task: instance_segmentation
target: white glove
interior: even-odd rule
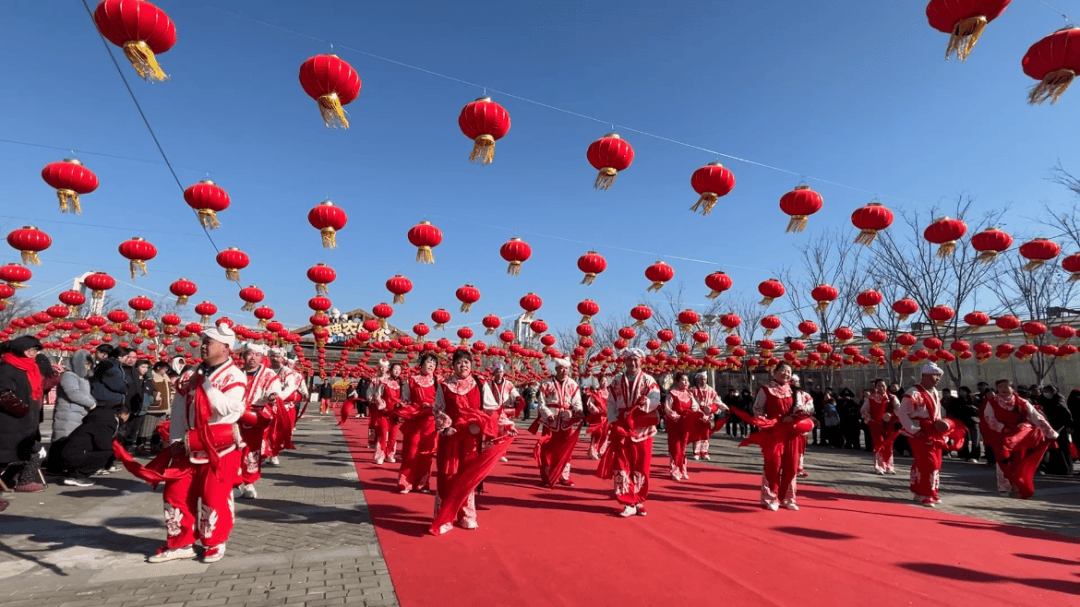
[[[46,458],[47,454],[47,450],[43,447],[41,447],[38,453],[39,458],[44,459]]]

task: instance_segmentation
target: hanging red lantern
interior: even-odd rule
[[[214,182],[210,180],[203,180],[189,187],[184,192],[185,202],[196,211],[201,226],[207,229],[216,229],[221,227],[216,215],[228,208],[231,203],[228,193]]]
[[[70,212],[76,214],[81,214],[81,204],[79,196],[93,192],[100,185],[97,176],[91,171],[83,166],[81,162],[74,158],[68,158],[61,161],[48,164],[42,171],[42,178],[50,186],[57,190],[61,212]]]
[[[972,236],[971,240],[971,244],[974,249],[978,251],[977,260],[982,263],[989,263],[993,261],[998,254],[1008,249],[1012,244],[1013,240],[1011,236],[1005,232],[991,227]]]
[[[381,325],[379,320],[375,318],[363,320],[362,326],[363,330],[370,333],[374,333],[379,330]],[[325,316],[321,316],[323,324],[329,324],[329,320]]]
[[[877,311],[877,307],[883,300],[883,296],[877,291],[873,289],[867,289],[857,295],[856,300],[857,304],[862,307],[862,311],[863,315],[874,315]]]
[[[933,28],[950,35],[945,57],[947,61],[954,53],[959,61],[965,61],[978,41],[988,23],[1002,14],[1012,0],[931,0],[927,6],[926,13],[929,23]]]
[[[1022,66],[1025,74],[1040,82],[1029,91],[1028,104],[1040,104],[1049,99],[1052,105],[1066,91],[1080,69],[1080,28],[1070,26],[1059,30],[1032,45],[1022,59]]]
[[[427,221],[422,221],[417,225],[410,229],[408,233],[408,238],[411,244],[418,249],[416,259],[417,263],[434,264],[434,259],[432,249],[441,243],[443,236],[440,230]]]
[[[549,327],[545,321],[541,320],[535,320],[530,323],[530,328],[534,333],[538,335],[543,333],[547,331]]]
[[[732,334],[725,337],[725,343],[727,347],[728,353],[732,352],[742,344],[741,338],[737,335]]]
[[[509,344],[513,343],[515,339],[515,334],[511,331],[504,331],[499,335],[499,339],[504,343]]]
[[[856,244],[871,245],[876,238],[878,232],[887,229],[892,223],[894,219],[894,214],[880,203],[875,201],[857,209],[852,213],[851,220],[853,225],[861,231],[855,240]]]
[[[769,279],[759,284],[758,291],[764,297],[759,303],[763,306],[767,307],[776,299],[782,297],[786,292],[785,288],[781,282],[775,279]]]
[[[486,328],[485,335],[493,335],[501,325],[501,321],[499,317],[492,314],[489,314],[482,319],[482,325]]]
[[[781,319],[773,315],[769,315],[762,318],[760,322],[761,326],[765,329],[764,335],[769,336],[782,325]]]
[[[719,320],[721,324],[725,328],[724,331],[729,334],[733,333],[741,323],[741,318],[737,315],[733,313],[728,313],[721,316]]]
[[[168,77],[159,66],[156,56],[170,50],[177,40],[175,25],[166,13],[156,6],[144,0],[104,0],[97,5],[93,16],[96,27],[103,37],[123,50],[126,57],[142,78],[149,82],[168,81]]]
[[[422,323],[418,323],[413,326],[412,331],[417,337],[417,342],[424,342],[425,336],[429,334],[430,328],[426,324]]]
[[[1026,339],[1031,341],[1046,333],[1048,331],[1048,327],[1044,324],[1036,321],[1030,321],[1022,324],[1021,327]]]
[[[779,205],[782,211],[792,217],[785,232],[802,232],[807,225],[808,217],[821,209],[823,205],[823,200],[820,194],[812,190],[807,185],[800,185],[780,199]]]
[[[635,327],[640,327],[644,326],[644,323],[652,317],[653,313],[650,307],[643,304],[633,307],[630,311],[630,316],[637,322],[633,323]]]
[[[588,298],[578,303],[577,308],[578,313],[582,315],[581,323],[589,323],[594,315],[598,314],[600,309],[599,305],[594,301]]]
[[[867,332],[867,340],[874,344],[879,344],[884,342],[888,339],[888,335],[883,331],[879,329],[875,329]]]
[[[216,305],[208,301],[204,301],[194,307],[194,311],[200,315],[200,324],[204,325],[209,323],[211,316],[217,313],[218,309]]]
[[[67,306],[71,314],[77,314],[79,308],[86,302],[86,297],[78,291],[72,290],[60,292],[58,298],[61,303]]]
[[[685,309],[677,314],[677,319],[680,325],[680,330],[684,332],[688,332],[697,324],[700,319],[700,317],[698,313],[690,309]]]
[[[456,290],[455,295],[461,303],[460,311],[466,313],[471,310],[471,306],[479,300],[481,296],[480,291],[470,284],[466,284]]]
[[[258,321],[258,328],[268,328],[268,322],[276,315],[273,309],[266,306],[259,306],[253,312],[253,314]],[[275,333],[277,331],[270,331]]]
[[[60,305],[49,306],[45,311],[51,318],[55,319],[64,318],[70,314],[69,310],[66,306]]]
[[[519,275],[522,263],[526,261],[531,257],[532,251],[528,244],[519,238],[514,237],[500,247],[500,254],[509,264],[507,271],[507,275]]]
[[[170,284],[170,292],[177,297],[176,301],[177,305],[186,305],[189,298],[197,292],[197,285],[185,278],[181,278]]]
[[[941,305],[931,308],[927,313],[928,318],[933,321],[935,326],[941,326],[948,322],[955,316],[955,312],[948,306]]]
[[[239,271],[247,267],[250,262],[249,256],[235,247],[228,247],[227,249],[218,253],[216,257],[217,264],[226,270],[226,277],[228,281],[240,282],[240,276]]]
[[[143,276],[147,274],[145,262],[156,257],[157,253],[156,247],[142,238],[137,236],[120,244],[118,249],[121,255],[129,260],[130,273],[133,280],[136,276],[137,270],[141,270]]]
[[[1056,325],[1051,329],[1051,333],[1057,338],[1059,344],[1064,343],[1076,335],[1076,330],[1068,325]]]
[[[605,259],[595,251],[589,251],[579,258],[577,263],[578,267],[585,275],[580,284],[592,284],[596,277],[606,269],[607,263]]]
[[[620,338],[628,342],[634,339],[636,332],[633,328],[629,327],[623,327],[618,330],[618,334]]]
[[[1060,246],[1049,240],[1042,238],[1038,238],[1024,244],[1019,247],[1019,254],[1029,261],[1023,266],[1023,270],[1031,272],[1042,266],[1046,262],[1059,256],[1061,251]],[[1077,43],[1080,44],[1080,39],[1077,39]]]
[[[913,300],[909,298],[903,298],[893,303],[892,308],[894,312],[898,315],[898,320],[902,322],[912,315],[919,311],[919,305]]]
[[[28,265],[40,265],[38,253],[49,248],[52,243],[51,237],[43,231],[33,226],[25,226],[8,234],[7,239],[8,244],[21,253],[22,263]]]
[[[412,290],[413,284],[409,279],[400,274],[398,274],[386,281],[386,288],[393,296],[393,303],[396,304],[404,303],[404,296]]]
[[[834,330],[833,334],[837,339],[841,343],[851,340],[854,336],[854,332],[850,327],[843,326]]]
[[[809,320],[803,320],[797,327],[801,334],[804,340],[814,334],[818,333],[818,328],[817,324]]]
[[[380,327],[386,328],[387,324],[386,319],[392,316],[394,311],[392,307],[385,303],[380,303],[372,308],[372,313],[379,318]]]
[[[594,333],[594,329],[591,325],[587,324],[579,324],[575,330],[577,334],[581,337],[591,337]]]
[[[525,310],[524,320],[530,320],[533,318],[534,314],[542,305],[542,299],[538,296],[531,292],[530,292],[519,300],[520,307]]]
[[[663,287],[665,283],[669,281],[673,278],[674,272],[673,268],[667,264],[661,261],[657,261],[645,270],[645,277],[653,283],[647,289],[648,292],[658,291]]]
[[[1061,265],[1064,270],[1070,273],[1069,282],[1075,282],[1080,280],[1080,253],[1075,253],[1062,259]]]
[[[461,327],[456,332],[457,336],[461,339],[461,345],[467,345],[469,339],[473,338],[473,331],[468,327]]]
[[[490,164],[493,160],[496,142],[507,134],[511,126],[510,116],[502,106],[485,96],[468,104],[462,109],[458,120],[460,128],[466,137],[475,142],[468,160],[485,165]]]
[[[325,200],[311,209],[308,214],[308,221],[314,228],[320,231],[323,248],[336,248],[336,233],[344,228],[347,223],[347,215],[343,209],[334,205],[333,201]]]
[[[323,54],[310,57],[300,66],[299,81],[306,94],[317,101],[326,128],[342,127],[346,129],[350,126],[343,107],[358,98],[362,82],[357,72],[345,61],[333,54]]]
[[[542,336],[540,340],[541,344],[547,347],[552,347],[556,342],[556,338],[552,335],[548,334],[543,336]]]
[[[333,306],[332,302],[329,298],[322,296],[316,296],[308,300],[308,307],[315,312],[316,317],[324,315],[326,311],[330,310]]]
[[[241,309],[241,310],[246,312],[254,310],[257,304],[263,301],[265,296],[262,290],[255,286],[250,286],[240,289],[239,294],[240,299],[245,302]]]
[[[83,280],[83,284],[87,287],[91,289],[91,299],[98,300],[104,296],[104,292],[115,287],[116,281],[106,273],[102,272],[96,272],[86,276]]]
[[[451,321],[451,314],[443,308],[440,308],[430,314],[436,329],[444,329],[446,324]]]
[[[924,238],[930,243],[939,245],[937,257],[945,257],[953,255],[956,245],[956,241],[963,237],[967,230],[966,224],[962,220],[945,217],[934,221],[924,230]]]
[[[731,288],[733,283],[730,277],[720,270],[709,274],[705,278],[705,284],[710,289],[710,293],[705,296],[709,299],[715,299],[720,296],[723,292]]]
[[[144,296],[137,296],[129,300],[128,306],[136,312],[135,318],[137,321],[146,318],[146,313],[153,309],[155,302]]]
[[[832,301],[836,300],[839,294],[837,289],[827,284],[822,284],[815,287],[811,293],[811,297],[817,302],[815,308],[819,313],[824,313]]]
[[[613,184],[619,171],[626,170],[632,163],[634,156],[633,148],[617,134],[613,133],[608,134],[592,143],[587,150],[587,158],[591,165],[599,172],[594,184],[595,189],[608,190]]]
[[[317,295],[328,295],[328,284],[336,280],[336,272],[324,263],[319,263],[307,270],[307,277],[311,282],[315,283]]]
[[[917,338],[913,335],[906,333],[897,336],[896,341],[901,347],[905,348],[909,348],[917,342]]]
[[[693,173],[691,179],[691,186],[699,195],[699,200],[689,209],[694,212],[701,209],[703,215],[709,215],[719,198],[724,196],[731,192],[735,185],[735,179],[731,171],[718,162],[714,162],[700,168]]]
[[[973,327],[982,327],[989,323],[989,316],[979,311],[975,311],[964,315],[964,322]]]

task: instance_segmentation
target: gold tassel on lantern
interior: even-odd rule
[[[862,314],[869,316],[875,315],[877,311],[877,306],[863,306],[862,309]]]
[[[581,321],[580,320],[581,323],[590,324],[592,316],[590,315],[583,315]]]
[[[147,315],[147,311],[139,310],[135,312],[135,316],[134,319],[136,322],[145,319]]]
[[[226,278],[231,281],[238,282],[240,281],[239,269],[229,268],[226,271]]]
[[[765,336],[767,337],[773,334],[774,330],[770,328],[765,330],[764,335]]]
[[[665,282],[659,281],[655,281],[647,288],[647,292],[658,291],[664,286]]]
[[[329,227],[319,230],[322,238],[322,244],[324,248],[336,248],[336,232],[334,228]]]
[[[349,123],[346,117],[345,112],[336,93],[331,94],[320,96],[318,100],[318,104],[326,127],[331,128],[339,127],[349,129]]]
[[[715,193],[707,192],[700,195],[698,200],[690,209],[691,211],[696,212],[701,208],[703,217],[709,215],[719,198]]]
[[[831,302],[828,300],[824,300],[822,301],[818,301],[815,306],[815,310],[820,313],[824,313],[828,307]]]
[[[256,308],[256,304],[253,302],[245,302],[245,304],[241,307],[241,311],[247,312],[251,312],[252,311]]]
[[[792,216],[786,229],[786,233],[795,233],[804,231],[808,222],[808,216],[804,215],[796,215]]]
[[[21,253],[21,260],[24,265],[40,265],[40,260],[36,251],[23,250]]]
[[[600,170],[594,183],[594,189],[607,190],[612,186],[617,176],[617,169],[606,167]]]
[[[1044,260],[1029,260],[1022,268],[1024,271],[1033,272],[1044,264]]]
[[[205,325],[209,323],[211,318],[211,315],[201,315],[200,318],[200,324],[201,324]]]
[[[189,297],[185,295],[181,295],[177,297],[176,304],[182,306],[187,304],[188,302]]]
[[[861,230],[855,241],[856,244],[861,244],[869,246],[873,243],[877,235],[877,230],[865,229]]]
[[[470,162],[479,163],[483,165],[488,165],[493,161],[495,146],[495,139],[490,135],[484,135],[477,137],[474,141],[474,145],[469,158]]]
[[[759,305],[766,307],[768,307],[774,300],[774,298],[770,297],[763,297],[763,298],[759,303]]]
[[[316,283],[316,291],[317,295],[329,295],[328,290],[327,284],[321,283]]]
[[[1067,68],[1063,68],[1049,73],[1043,78],[1041,82],[1033,87],[1029,93],[1029,104],[1040,104],[1049,99],[1053,105],[1067,89],[1075,77],[1075,72]]]
[[[265,328],[267,323],[267,319],[259,319],[257,325],[258,328]]]
[[[497,328],[491,327],[490,327],[485,331],[485,335],[492,335],[496,333]]]
[[[532,311],[526,311],[522,319],[523,320],[527,321],[531,321],[535,318]]]
[[[466,313],[470,311],[471,309],[471,303],[463,302],[460,308],[460,312]]]
[[[147,44],[142,40],[126,42],[123,47],[125,55],[129,61],[143,79],[149,82],[156,82],[165,81],[169,79],[160,67],[153,52]]]
[[[202,227],[212,230],[220,228],[220,224],[216,217],[215,211],[211,209],[197,209],[198,218]]]
[[[78,195],[75,191],[68,189],[57,189],[57,195],[59,200],[61,213],[69,212],[75,214],[81,214],[81,205]]]
[[[418,263],[429,264],[433,264],[434,260],[431,247],[427,246],[420,246],[417,251],[416,260]]]
[[[522,263],[518,261],[511,261],[508,266],[507,273],[509,275],[519,275]]]
[[[130,267],[130,274],[132,279],[135,279],[137,270],[141,270],[142,275],[145,276],[147,275],[146,263],[142,260],[131,260],[129,265]]]
[[[445,323],[436,323],[434,326],[435,329],[445,329]]]
[[[1076,272],[1078,273],[1071,273],[1067,281],[1068,282],[1075,282],[1080,281],[1080,272]]]
[[[379,324],[382,329],[386,329],[387,325],[387,322],[385,318],[380,318],[379,320]]]
[[[950,241],[941,244],[937,252],[937,257],[942,258],[948,257],[952,256],[955,250],[956,246],[956,241]]]
[[[983,264],[989,264],[995,260],[998,254],[996,251],[989,250],[980,252],[976,257],[977,261]]]
[[[580,284],[588,285],[592,285],[597,275],[593,273],[586,273],[583,279]]]
[[[395,304],[399,304],[404,303],[405,299],[404,298],[404,294],[394,294],[393,299],[393,303]]]
[[[962,61],[966,60],[981,36],[988,22],[985,16],[979,15],[964,19],[956,23],[951,34],[946,53],[946,61],[955,53],[958,60]]]

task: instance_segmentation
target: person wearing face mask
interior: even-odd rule
[[[1056,441],[1058,434],[1050,425],[1042,414],[1029,402],[1015,393],[1012,383],[1005,378],[995,382],[995,392],[988,396],[982,419],[987,445],[994,450],[997,464],[997,484],[999,493],[1014,495],[1027,499],[1034,494],[1033,477],[1047,449]]]
[[[420,357],[417,367],[418,372],[411,374],[407,381],[403,392],[402,401],[405,405],[397,410],[397,415],[403,420],[400,425],[402,441],[401,464],[397,484],[398,493],[405,494],[415,490],[424,493],[430,493],[429,480],[437,443],[433,408],[437,383],[434,373],[437,366],[437,360],[433,354],[425,353]]]

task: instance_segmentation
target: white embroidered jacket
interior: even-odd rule
[[[202,385],[209,400],[211,412],[208,422],[212,424],[229,423],[236,423],[245,411],[244,395],[247,385],[245,373],[229,360],[210,372],[208,376],[203,377]],[[197,370],[191,370],[178,380],[179,393],[183,398],[174,399],[170,417],[170,442],[183,440],[191,426],[191,422],[195,419],[194,403],[195,395],[194,384],[188,389],[189,378],[195,376]]]

